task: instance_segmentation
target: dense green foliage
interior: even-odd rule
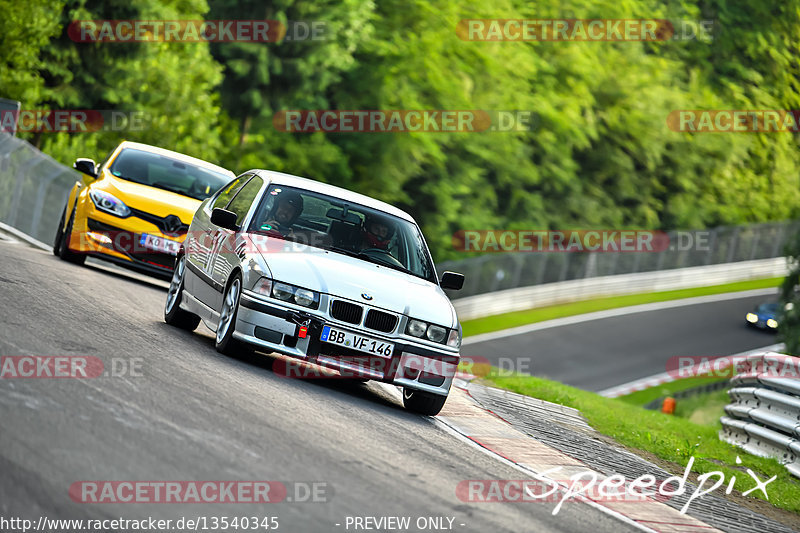
[[[146,110],[154,118],[141,132],[78,134],[23,134],[65,164],[78,156],[100,158],[124,136],[215,161],[237,172],[256,167],[286,171],[359,190],[406,208],[420,221],[437,259],[455,257],[449,237],[458,229],[606,227],[693,228],[798,217],[800,196],[798,135],[791,133],[685,133],[669,130],[665,119],[671,111],[683,109],[800,109],[800,0],[774,4],[753,0],[670,1],[630,0],[521,1],[431,0],[334,1],[282,0],[264,3],[253,0],[114,0],[102,3],[85,0],[36,0],[23,4],[0,0],[0,97],[22,100],[23,108]],[[436,109],[531,110],[538,116],[534,131],[466,133],[284,133],[272,126],[274,112],[295,109]],[[260,19],[325,21],[328,39],[271,43],[75,43],[67,35],[68,22],[79,19]],[[661,42],[473,42],[460,39],[455,27],[465,18],[658,18],[714,21],[711,37]]]

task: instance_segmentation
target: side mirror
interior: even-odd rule
[[[441,287],[444,289],[459,290],[463,287],[465,279],[464,275],[456,272],[445,271],[442,275],[440,282]]]
[[[97,177],[96,165],[94,160],[86,158],[78,158],[73,164],[73,168],[84,174],[88,175],[92,177]]]
[[[214,208],[210,220],[214,224],[225,229],[233,231],[238,231],[239,227],[236,223],[237,214],[221,208]]]

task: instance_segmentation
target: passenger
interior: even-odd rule
[[[375,215],[367,215],[365,218],[362,234],[360,250],[371,249],[387,250],[391,239],[394,233],[394,224],[382,217]]]

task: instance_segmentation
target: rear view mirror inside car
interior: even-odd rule
[[[330,208],[327,212],[326,217],[344,222],[348,224],[357,225],[361,225],[361,218],[354,213],[347,212],[343,209]]]

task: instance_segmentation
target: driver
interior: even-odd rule
[[[363,250],[373,248],[371,249],[387,250],[391,239],[394,233],[394,225],[383,217],[374,214],[370,214],[365,216],[360,249]]]
[[[300,194],[293,192],[288,192],[278,196],[272,209],[267,218],[267,222],[261,225],[261,229],[272,231],[276,231],[282,235],[287,236],[293,233],[292,227],[303,211],[303,200]]]

